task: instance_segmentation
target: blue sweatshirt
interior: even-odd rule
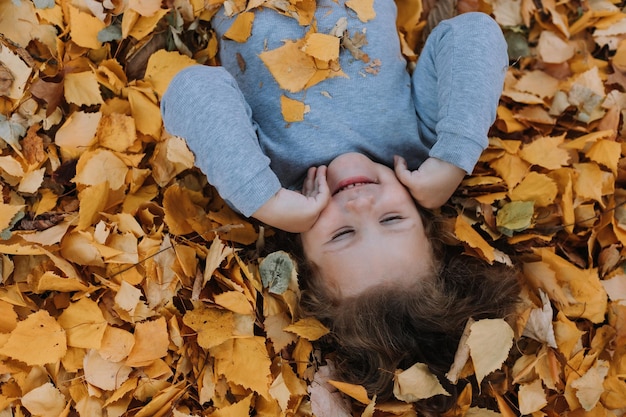
[[[370,57],[368,62],[357,59],[346,49],[341,49],[339,60],[344,75],[331,78],[296,93],[282,90],[259,56],[263,52],[280,47],[285,41],[301,39],[312,28],[298,24],[297,20],[266,8],[256,8],[251,37],[242,44],[222,37],[234,20],[220,12],[211,22],[220,39],[219,56],[223,67],[191,66],[176,75],[162,99],[161,106],[165,127],[172,134],[185,138],[196,157],[196,165],[206,174],[209,181],[231,206],[246,216],[250,216],[281,188],[299,189],[308,168],[328,163],[345,152],[361,152],[377,162],[392,166],[394,154],[403,156],[412,170],[430,156],[452,163],[470,173],[488,142],[487,133],[494,120],[508,62],[505,43],[500,27],[488,16],[481,13],[464,14],[440,23],[430,35],[412,75],[407,72],[396,29],[396,6],[392,0],[374,0],[375,17],[365,23],[340,0],[318,0],[314,23],[318,33],[329,33],[341,17],[346,19],[348,36],[363,32],[368,43],[360,49]],[[301,122],[286,123],[281,113],[280,100],[281,95],[304,102],[309,110]]]

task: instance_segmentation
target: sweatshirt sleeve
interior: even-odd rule
[[[270,167],[270,160],[263,152],[258,142],[257,127],[252,118],[251,110],[231,75],[221,67],[212,67],[196,65],[182,70],[172,80],[161,100],[161,112],[166,130],[171,134],[184,138],[196,159],[195,164],[207,177],[209,183],[215,187],[222,198],[232,207],[248,218],[281,189],[281,185],[277,177]]]
[[[496,112],[508,64],[507,46],[501,29],[493,19],[484,13],[474,12],[459,15],[451,19],[443,21],[435,28],[428,38],[414,75],[413,91],[420,120],[423,140],[430,145],[429,155],[453,164],[471,173],[481,153],[488,146],[488,132],[496,117]]]

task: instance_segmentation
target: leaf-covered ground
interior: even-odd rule
[[[157,103],[174,73],[195,62],[214,65],[217,41],[207,21],[222,1],[90,0],[0,0],[0,187],[0,416],[220,416],[339,415],[415,415],[411,401],[440,393],[442,388],[420,364],[396,375],[398,403],[379,404],[359,387],[324,383],[321,358],[314,342],[327,331],[314,320],[293,316],[299,290],[294,280],[277,288],[261,280],[258,246],[271,237],[271,231],[243,220],[226,208],[198,170],[183,140],[164,133]],[[487,152],[444,210],[451,230],[467,252],[492,262],[518,262],[523,273],[523,303],[514,319],[471,322],[449,377],[481,381],[481,390],[464,390],[450,415],[566,415],[619,416],[626,413],[626,275],[624,260],[626,237],[626,167],[623,120],[626,104],[626,15],[616,1],[492,0],[446,2],[400,0],[400,28],[408,58],[431,25],[420,12],[427,8],[433,18],[476,9],[492,14],[505,31],[512,61]],[[266,1],[264,7],[287,8],[291,16],[309,14],[314,0],[295,2]],[[283,116],[292,122],[305,115],[303,105],[286,101]],[[343,46],[358,54],[363,39],[349,39]],[[250,15],[232,37],[245,41]],[[368,13],[366,0],[351,3],[357,13]],[[323,45],[310,54],[333,61]],[[247,2],[226,0],[235,13]],[[336,388],[347,395],[342,399],[329,393]]]

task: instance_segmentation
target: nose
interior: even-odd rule
[[[364,194],[358,193],[354,197],[350,199],[345,202],[345,206],[348,211],[355,212],[360,212],[368,210],[373,206],[375,199],[374,195],[367,193],[362,193]]]

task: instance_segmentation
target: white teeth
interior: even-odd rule
[[[343,187],[336,192],[340,192],[344,190],[352,188],[357,186],[362,185],[369,184],[365,182],[359,182],[361,183],[356,183],[350,184],[344,187]]]

